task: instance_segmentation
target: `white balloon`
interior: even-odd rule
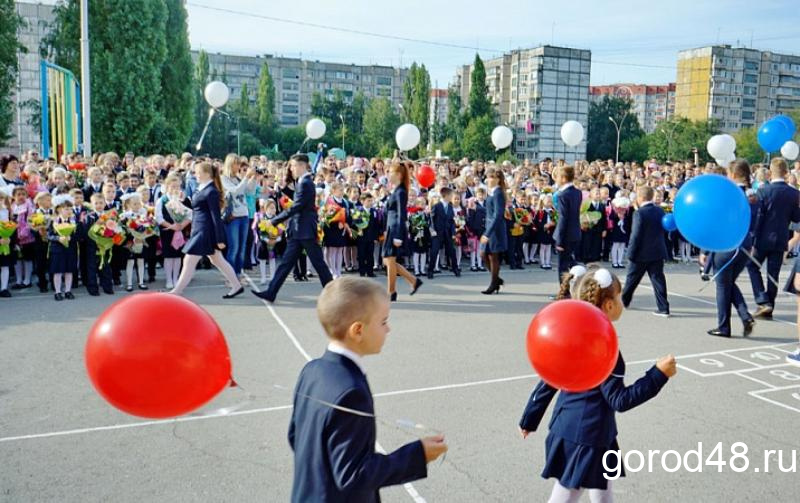
[[[491,135],[491,139],[493,144],[497,150],[501,150],[510,146],[513,140],[513,133],[511,129],[504,125],[496,126]]]
[[[561,137],[565,144],[572,147],[576,146],[584,139],[584,131],[583,127],[579,122],[572,120],[563,123],[561,130]]]
[[[308,121],[306,125],[306,136],[310,139],[315,140],[320,138],[325,135],[326,129],[326,125],[322,120],[317,118],[313,118]]]
[[[729,134],[722,134],[723,143],[729,154],[729,158],[732,157],[735,159],[734,153],[736,149],[736,141],[734,137]]]
[[[228,102],[230,95],[230,91],[226,84],[220,81],[212,81],[205,87],[204,94],[205,98],[209,105],[214,108],[221,108]]]
[[[729,166],[733,159],[726,158],[724,159],[715,159],[717,165],[723,168],[727,168]]]
[[[715,135],[710,138],[707,143],[707,150],[710,155],[716,159],[727,159],[735,152],[736,144],[735,140],[732,136],[725,134]]]
[[[406,152],[412,150],[419,144],[421,137],[420,130],[413,124],[407,123],[402,125],[397,129],[396,136],[396,142],[400,150]]]
[[[793,160],[797,159],[800,154],[800,146],[796,142],[792,141],[788,141],[781,147],[781,154],[785,159],[789,160]]]

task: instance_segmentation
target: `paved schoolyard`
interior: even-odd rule
[[[320,284],[288,282],[272,310],[248,294],[233,301],[222,301],[223,287],[216,271],[203,271],[186,293],[214,316],[226,334],[234,366],[234,377],[254,398],[231,388],[197,414],[174,421],[145,421],[114,410],[93,391],[83,366],[83,348],[90,323],[118,296],[89,297],[79,288],[77,301],[54,302],[50,296],[28,293],[0,301],[0,501],[287,501],[291,487],[292,457],[286,438],[292,396],[275,385],[291,388],[307,357],[320,355],[326,344],[313,309]],[[384,501],[501,502],[546,501],[553,482],[540,479],[546,428],[522,441],[515,426],[536,379],[526,358],[524,339],[529,320],[555,290],[555,271],[504,272],[507,285],[499,296],[480,296],[487,275],[439,276],[412,298],[403,284],[390,319],[392,330],[382,355],[368,359],[368,373],[380,418],[378,442],[389,451],[427,431],[406,428],[408,420],[445,433],[451,449],[443,463],[429,466],[429,479],[382,491]],[[618,416],[622,451],[675,450],[682,455],[702,442],[704,462],[721,441],[723,460],[729,461],[734,442],[746,443],[750,467],[743,473],[707,464],[701,473],[666,472],[657,453],[652,472],[630,473],[613,486],[617,501],[796,501],[797,473],[780,473],[776,453],[764,474],[764,449],[782,450],[787,468],[792,449],[800,450],[796,425],[800,416],[800,369],[785,365],[783,357],[796,343],[794,298],[781,296],[774,322],[759,322],[752,337],[726,340],[704,335],[714,325],[713,286],[703,290],[694,267],[670,265],[667,273],[673,317],[665,320],[649,314],[656,307],[651,290],[643,284],[617,326],[621,348],[628,363],[627,383],[636,380],[658,357],[672,351],[678,358],[680,372],[653,402]],[[239,407],[227,416],[213,415],[224,406]],[[744,274],[740,281],[746,295],[751,291]],[[674,457],[666,457],[667,469],[676,463]]]

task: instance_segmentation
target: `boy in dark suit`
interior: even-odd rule
[[[564,274],[569,271],[576,261],[575,256],[581,243],[580,214],[580,207],[582,203],[582,192],[573,185],[575,171],[572,166],[563,166],[558,169],[557,181],[559,186],[557,198],[558,221],[553,236],[558,254],[558,284],[560,285]]]
[[[587,211],[599,213],[601,218],[592,226],[588,226],[582,230],[581,251],[581,258],[584,263],[597,262],[601,260],[603,251],[603,244],[606,237],[607,222],[606,215],[606,206],[601,200],[600,190],[595,188],[590,191],[590,199]]]
[[[356,239],[357,249],[357,254],[360,276],[375,277],[373,270],[374,264],[374,246],[381,229],[377,211],[373,207],[374,199],[371,193],[365,192],[360,197],[360,204],[363,210],[369,212],[369,223],[367,227],[360,236]]]
[[[785,177],[789,171],[785,159],[775,157],[770,164],[770,183],[760,188],[757,193],[758,203],[758,212],[754,232],[755,241],[753,253],[753,257],[761,265],[766,262],[769,280],[765,289],[760,266],[750,262],[747,266],[755,299],[759,307],[754,315],[755,318],[771,319],[778,288],[776,284],[790,235],[789,224],[800,222],[800,192],[786,183]]]
[[[439,253],[443,246],[446,256],[456,277],[460,277],[460,271],[457,264],[454,244],[455,226],[455,215],[452,203],[453,191],[446,187],[441,189],[440,194],[440,201],[434,205],[431,211],[432,224],[431,227],[431,251],[430,264],[428,270],[428,278],[433,279],[434,270],[438,267],[439,261]]]
[[[668,317],[670,313],[667,297],[667,287],[663,268],[667,255],[666,245],[663,235],[662,219],[665,213],[661,208],[653,204],[654,190],[647,186],[642,186],[637,189],[637,201],[638,209],[633,215],[633,221],[631,235],[628,250],[628,257],[630,261],[629,269],[622,295],[623,304],[626,308],[630,305],[634,291],[646,272],[649,276],[655,293],[658,310],[652,314],[657,316]]]
[[[386,292],[380,285],[370,280],[352,277],[342,277],[326,285],[317,302],[318,318],[331,342],[321,358],[309,362],[301,372],[295,389],[294,406],[288,434],[289,443],[294,453],[294,474],[291,502],[380,502],[379,489],[427,477],[426,463],[434,460],[448,450],[442,436],[429,437],[409,443],[388,455],[375,452],[376,430],[373,400],[362,362],[364,355],[379,354],[389,332],[388,321],[390,305]]]
[[[103,257],[99,257],[97,245],[92,239],[88,237],[88,232],[104,212],[105,203],[103,198],[102,193],[95,193],[90,197],[93,211],[88,214],[86,222],[86,252],[87,270],[88,274],[87,278],[86,287],[91,296],[99,296],[99,287],[101,287],[106,294],[114,294],[113,290],[111,266],[110,252],[106,251]],[[99,267],[102,260],[104,267]]]

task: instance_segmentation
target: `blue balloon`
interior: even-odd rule
[[[785,142],[791,137],[788,133],[786,126],[782,121],[772,119],[763,123],[759,129],[757,134],[758,142],[762,149],[767,152],[772,152],[779,151]]]
[[[789,141],[793,138],[796,132],[796,127],[794,122],[791,117],[782,114],[776,116],[771,119],[783,123],[787,130],[788,136],[784,142]]]
[[[693,178],[684,184],[676,195],[673,212],[676,224],[683,237],[702,250],[715,252],[730,251],[739,247],[747,234],[750,222],[750,205],[744,191],[732,181],[720,175],[708,174]]]
[[[662,218],[662,225],[665,231],[670,232],[677,230],[677,225],[675,220],[675,216],[671,213],[666,213]]]

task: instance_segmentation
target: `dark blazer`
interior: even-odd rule
[[[643,206],[633,213],[632,229],[628,246],[628,258],[634,262],[651,262],[667,259],[667,253],[662,222],[664,211],[659,207],[652,203]]]
[[[423,446],[420,441],[409,443],[388,455],[375,453],[376,429],[372,396],[366,377],[354,362],[342,355],[327,351],[322,357],[308,363],[301,372],[295,389],[294,406],[288,434],[289,443],[295,454],[293,487],[291,501],[299,503],[314,502],[380,502],[378,490],[382,487],[410,482],[428,476]],[[365,413],[366,416],[339,410],[318,402],[325,402]]]
[[[317,240],[317,228],[318,220],[316,208],[316,189],[310,173],[306,173],[296,184],[293,200],[293,204],[289,208],[272,218],[271,223],[275,225],[289,219],[287,233],[287,237],[300,240]]]
[[[84,200],[89,203],[91,196],[96,193],[102,193],[102,188],[103,184],[101,183],[98,189],[95,189],[89,182],[85,186],[82,191],[84,195]]]
[[[473,236],[481,237],[485,232],[486,210],[485,203],[480,203],[476,202],[474,210],[467,209],[466,225],[469,231]]]
[[[486,210],[485,227],[483,235],[490,239],[486,249],[490,253],[498,253],[506,251],[508,247],[508,235],[506,223],[504,216],[505,208],[505,194],[501,188],[495,188],[487,199],[485,205]]]
[[[433,206],[431,214],[432,224],[432,228],[436,233],[438,238],[452,238],[455,233],[455,229],[454,212],[452,204],[447,204],[447,208],[442,202],[438,202]]]
[[[407,213],[408,195],[406,189],[402,184],[394,189],[386,202],[385,209],[385,215],[387,235],[386,240],[391,245],[392,241],[396,239],[400,240],[406,243],[408,231],[407,226]]]
[[[580,209],[582,201],[582,195],[581,191],[573,186],[570,186],[559,192],[557,197],[558,211],[558,221],[555,228],[553,237],[557,246],[561,246],[578,243],[581,239],[580,218]]]
[[[609,447],[618,434],[615,412],[624,412],[640,405],[657,395],[668,379],[657,367],[653,366],[645,374],[632,385],[626,387],[624,383],[625,363],[621,353],[611,374],[601,385],[586,392],[574,393],[563,391],[559,394],[549,425],[550,434],[577,443],[603,448]],[[519,426],[526,431],[536,431],[551,400],[558,390],[541,380],[535,388],[524,410]]]
[[[758,215],[754,234],[755,238],[755,247],[761,252],[782,252],[786,250],[790,234],[789,224],[800,221],[800,192],[782,181],[777,181],[765,185],[758,190]]]
[[[192,221],[190,238],[183,249],[184,253],[201,256],[214,254],[218,243],[226,243],[226,235],[224,226],[221,216],[221,211],[219,203],[220,194],[213,182],[194,194],[192,200]]]

